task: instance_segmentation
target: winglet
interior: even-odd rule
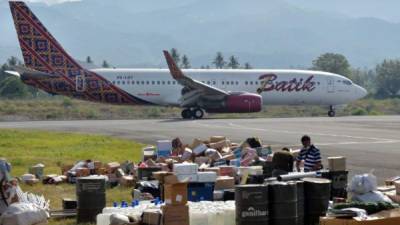
[[[174,79],[179,79],[185,77],[185,76],[178,66],[176,64],[174,60],[168,51],[164,50],[163,52],[167,63],[171,74]]]

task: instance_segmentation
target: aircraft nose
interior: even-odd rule
[[[365,95],[366,97],[368,93],[366,89],[360,86],[356,85],[356,91],[357,99],[360,99],[365,97]]]

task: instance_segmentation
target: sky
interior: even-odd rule
[[[41,2],[45,3],[49,5],[62,3],[67,2],[71,2],[82,1],[80,0],[26,0],[29,2]]]

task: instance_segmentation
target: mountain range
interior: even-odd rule
[[[49,5],[41,3],[27,3],[30,7],[61,44],[76,58],[84,60],[89,54],[98,65],[104,59],[114,66],[125,67],[166,67],[162,54],[163,49],[177,48],[180,52],[188,55],[193,66],[210,65],[217,51],[222,51],[226,58],[231,55],[236,55],[241,63],[248,62],[256,68],[306,68],[310,66],[313,59],[326,52],[332,52],[344,54],[354,67],[372,67],[386,58],[396,58],[400,56],[400,26],[395,17],[387,19],[381,15],[368,16],[367,10],[360,14],[352,15],[349,9],[345,10],[339,6],[353,1],[338,0],[336,8],[330,3],[325,7],[317,0],[195,0],[84,0],[82,1]],[[11,55],[21,57],[8,3],[0,0],[0,62],[4,62]],[[352,7],[356,7],[355,2]]]

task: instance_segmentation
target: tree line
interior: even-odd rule
[[[353,68],[344,55],[335,53],[326,53],[321,55],[312,61],[312,65],[309,69],[329,72],[339,74],[347,77],[357,84],[366,88],[370,94],[369,97],[380,98],[385,98],[400,97],[400,59],[386,59],[377,65],[373,69],[361,68]],[[0,68],[0,98],[27,98],[47,96],[45,93],[22,83],[19,78],[5,73],[6,70],[12,70],[13,66],[23,64],[15,57],[10,57]],[[215,69],[253,69],[248,61],[242,65],[237,57],[232,55],[226,60],[222,52],[217,52],[211,63]],[[192,68],[189,57],[185,54],[181,55],[176,48],[171,48],[170,53],[174,60],[181,68],[186,69]],[[102,63],[102,67],[107,68],[112,67],[105,59]],[[86,59],[86,63],[93,64],[93,61],[89,55]],[[201,69],[210,69],[211,65],[202,65]]]

